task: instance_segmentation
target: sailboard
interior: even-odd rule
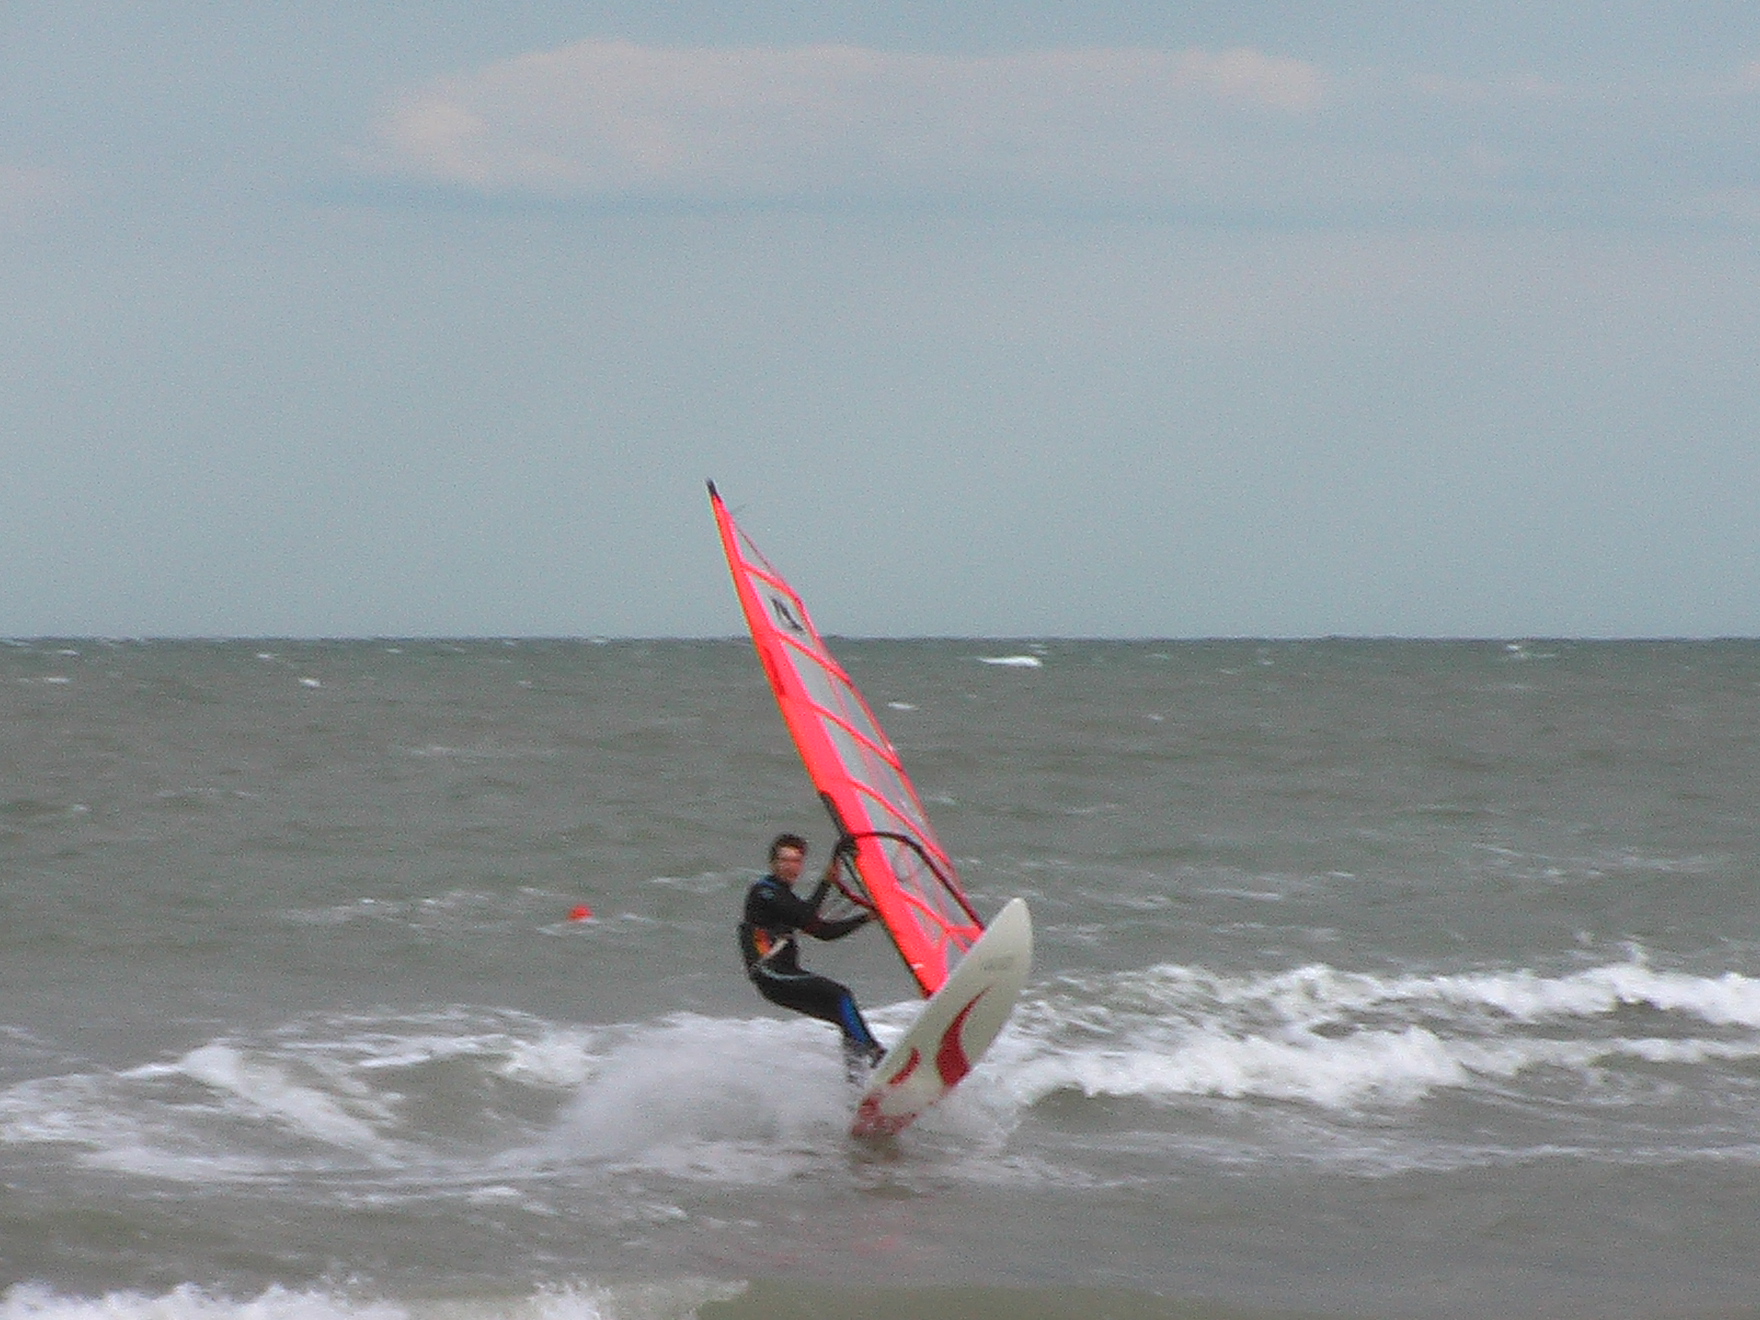
[[[1004,1026],[1031,965],[1031,921],[1023,900],[1013,900],[988,930],[967,897],[890,740],[851,679],[826,646],[800,597],[737,525],[712,482],[710,501],[744,617],[788,731],[846,849],[857,901],[873,910],[929,1004],[876,1068],[858,1105],[854,1130],[859,1136],[898,1132],[962,1078]]]

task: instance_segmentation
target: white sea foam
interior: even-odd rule
[[[982,663],[994,666],[1028,668],[1041,668],[1044,661],[1038,656],[1026,654],[975,657]]]
[[[185,1181],[259,1180],[317,1171],[392,1171],[415,1188],[460,1185],[471,1195],[544,1167],[643,1169],[691,1180],[767,1186],[817,1166],[837,1147],[851,1102],[832,1032],[808,1019],[714,1019],[684,1013],[653,1023],[571,1028],[513,1014],[483,1015],[460,1011],[409,1017],[356,1017],[291,1024],[269,1040],[212,1042],[181,1056],[114,1074],[39,1079],[0,1092],[0,1142],[83,1146],[85,1163],[106,1169]],[[914,1007],[906,1004],[870,1015],[885,1030]]]
[[[326,1058],[366,1076],[382,1070],[415,1068],[461,1060],[477,1061],[487,1073],[543,1087],[572,1087],[590,1072],[602,1029],[555,1025],[527,1015],[507,1011],[489,1014],[453,1009],[445,1012],[384,1018],[364,1017],[336,1019],[308,1031],[328,1029],[341,1032],[335,1038],[302,1036],[297,1046],[299,1054]]]
[[[1030,1104],[1058,1090],[1075,1089],[1089,1096],[1214,1096],[1232,1099],[1255,1097],[1308,1102],[1331,1108],[1352,1108],[1367,1102],[1398,1103],[1413,1101],[1438,1086],[1459,1085],[1468,1080],[1464,1065],[1435,1034],[1414,1026],[1399,1032],[1367,1031],[1342,1040],[1195,1033],[1187,1042],[1128,1043],[1112,1049],[1052,1049],[1012,1070],[1007,1083],[1021,1103]]]
[[[518,1296],[462,1300],[362,1298],[325,1290],[295,1290],[273,1287],[255,1297],[235,1298],[188,1283],[159,1295],[121,1290],[91,1297],[72,1296],[38,1283],[21,1283],[0,1294],[0,1320],[688,1320],[705,1302],[737,1296],[744,1286],[690,1277],[619,1285],[565,1284]]]
[[[393,1114],[381,1099],[339,1070],[330,1070],[323,1086],[297,1080],[288,1061],[253,1056],[233,1046],[214,1043],[191,1052],[178,1061],[178,1071],[212,1090],[224,1106],[282,1125],[300,1135],[334,1146],[376,1153],[384,1143],[376,1127],[392,1122]]]
[[[640,1165],[713,1181],[768,1182],[787,1178],[795,1166],[790,1153],[822,1146],[828,1124],[844,1121],[848,1098],[837,1055],[821,1024],[801,1019],[732,1021],[682,1014],[633,1032],[606,1054],[558,1120],[549,1152],[557,1158]]]
[[[40,1143],[80,1145],[96,1144],[115,1131],[116,1124],[104,1113],[98,1079],[82,1076],[67,1078],[32,1079],[0,1092],[0,1142],[21,1145]]]
[[[1394,982],[1395,993],[1419,996],[1429,992],[1452,1002],[1485,1005],[1527,1022],[1553,1017],[1583,1017],[1610,1013],[1624,1007],[1647,1007],[1666,1013],[1684,1014],[1708,1023],[1760,1028],[1760,979],[1729,972],[1713,978],[1657,971],[1639,964],[1621,964],[1591,969],[1560,978],[1544,978],[1528,972],[1426,978]]]
[[[797,1178],[838,1177],[851,1096],[828,1028],[796,1017],[715,1018],[685,1013],[649,1022],[571,1027],[516,1013],[456,1009],[427,1014],[312,1018],[253,1039],[227,1038],[124,1072],[34,1079],[0,1092],[0,1142],[70,1146],[86,1164],[146,1176],[208,1182],[361,1173],[364,1196],[428,1195],[438,1186],[482,1204],[548,1198],[538,1187],[551,1175],[614,1181],[632,1172],[734,1187],[777,1187]],[[1600,1112],[1661,1100],[1670,1088],[1702,1091],[1706,1068],[1749,1074],[1760,1053],[1750,978],[1661,971],[1634,960],[1550,977],[1529,970],[1385,977],[1314,964],[1248,976],[1167,964],[1127,972],[1057,979],[1031,987],[1014,1019],[969,1081],[915,1129],[913,1143],[1004,1158],[1010,1132],[1051,1096],[1136,1099],[1154,1105],[1239,1104],[1263,1121],[1265,1102],[1294,1107],[1322,1125],[1419,1106],[1447,1091]],[[918,1009],[909,1002],[872,1008],[869,1017],[891,1039]],[[627,1212],[659,1224],[667,1211],[659,1202]],[[1020,1164],[1009,1177],[1038,1177]]]
[[[0,1143],[73,1146],[89,1166],[192,1182],[298,1176],[302,1171],[397,1170],[431,1177],[455,1159],[482,1164],[502,1157],[508,1139],[519,1139],[522,1127],[497,1108],[499,1095],[527,1111],[557,1106],[592,1072],[602,1041],[593,1029],[556,1026],[516,1014],[455,1012],[387,1018],[359,1017],[292,1023],[265,1040],[217,1039],[177,1057],[110,1074],[88,1073],[32,1079],[0,1092]],[[436,1128],[428,1105],[437,1098],[447,1121]],[[460,1108],[458,1095],[474,1098]]]
[[[134,1292],[114,1292],[91,1298],[65,1296],[40,1285],[22,1284],[9,1289],[0,1301],[0,1320],[408,1320],[409,1310],[394,1304],[352,1301],[323,1292],[298,1292],[275,1287],[252,1299],[237,1300],[213,1294],[189,1283],[164,1294],[150,1295]]]
[[[1397,1006],[1491,1010],[1522,1022],[1595,1017],[1629,1007],[1645,1007],[1695,1018],[1707,1023],[1760,1028],[1760,979],[1731,972],[1712,977],[1656,970],[1636,960],[1549,978],[1526,969],[1498,972],[1390,977],[1342,971],[1319,963],[1257,977],[1219,975],[1202,969],[1163,965],[1117,979],[1109,986],[1102,981],[1089,982],[1092,988],[1128,1006],[1175,1008],[1206,1000],[1233,1007],[1261,1007],[1287,1022],[1300,1025],[1330,1020],[1344,1014]]]
[[[1528,970],[1462,975],[1383,977],[1312,965],[1262,976],[1228,976],[1170,965],[1110,977],[1066,978],[1022,1005],[1015,1039],[998,1047],[1011,1056],[1007,1082],[1023,1105],[1067,1089],[1093,1096],[1264,1098],[1344,1110],[1369,1105],[1410,1105],[1441,1089],[1499,1087],[1540,1069],[1564,1070],[1578,1079],[1579,1098],[1591,1105],[1625,1099],[1632,1087],[1606,1072],[1639,1063],[1685,1068],[1760,1059],[1760,982],[1733,973],[1704,978],[1629,962],[1550,978]],[[1617,1029],[1634,1021],[1620,1012],[1634,1007],[1658,1013],[1657,1031],[1635,1034]]]
[[[584,1082],[596,1060],[589,1046],[590,1036],[585,1032],[564,1030],[547,1030],[535,1040],[514,1040],[507,1043],[503,1060],[494,1067],[498,1075],[516,1081],[563,1088],[573,1088]]]

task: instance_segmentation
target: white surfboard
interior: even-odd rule
[[[900,1132],[947,1093],[970,1071],[1007,1022],[1030,969],[1032,946],[1031,918],[1024,900],[1016,898],[1007,903],[951,973],[944,985],[929,999],[908,1031],[890,1048],[872,1074],[857,1107],[851,1133],[858,1137],[882,1137]]]

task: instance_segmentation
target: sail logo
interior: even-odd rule
[[[797,618],[788,600],[781,595],[771,594],[769,598],[772,610],[778,626],[801,636],[805,636],[807,631],[803,622]]]

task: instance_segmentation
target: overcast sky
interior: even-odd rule
[[[741,626],[703,490],[709,477],[829,632],[863,635],[1760,636],[1760,5],[1745,3],[1081,3],[234,3],[11,0],[0,8],[0,635],[731,635]]]

